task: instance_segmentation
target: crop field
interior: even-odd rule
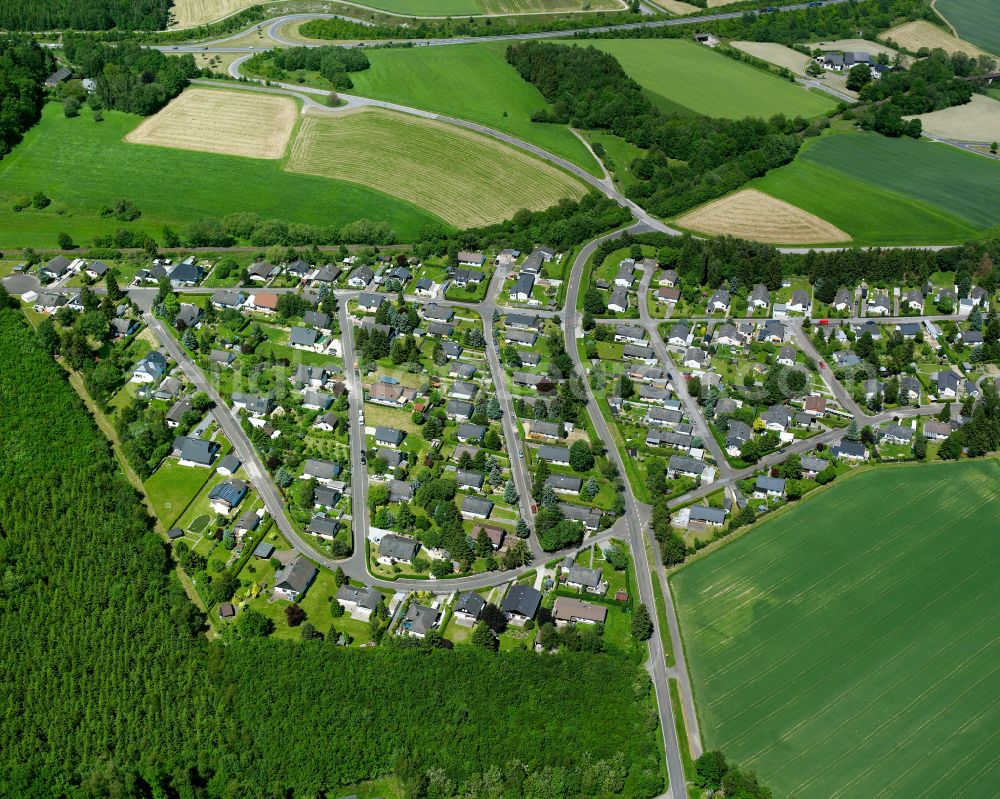
[[[289,97],[209,89],[192,88],[185,91],[156,114],[146,119],[125,137],[127,142],[265,159],[278,159],[283,157],[297,117],[297,104]]]
[[[694,210],[675,220],[679,225],[695,231],[715,235],[730,235],[752,240],[778,244],[816,244],[849,241],[851,237],[833,225],[788,203],[753,189],[745,189]]]
[[[990,144],[1000,138],[1000,101],[980,94],[973,94],[971,103],[921,115],[923,130],[941,138]]]
[[[307,115],[292,148],[287,170],[357,182],[419,205],[459,228],[500,222],[522,208],[541,211],[565,197],[577,198],[586,194],[583,186],[569,175],[523,152],[476,134],[434,121],[380,109],[369,109],[333,116]]]
[[[950,53],[963,52],[973,56],[981,55],[982,51],[977,47],[963,40],[957,38],[944,29],[924,20],[916,20],[890,29],[881,34],[879,38],[893,41],[905,49],[915,52],[924,47],[931,49],[941,48]]]
[[[1000,55],[1000,7],[995,0],[937,0],[935,7],[938,13],[955,28],[962,39],[996,55]]]
[[[492,15],[546,13],[582,11],[586,4],[588,10],[623,10],[627,8],[627,4],[618,0],[597,0],[588,4],[580,0],[477,0],[481,8],[481,13]]]
[[[807,66],[811,62],[811,58],[791,48],[781,44],[770,42],[740,41],[731,41],[730,44],[734,47],[755,57],[785,68],[796,74],[804,75]]]
[[[256,4],[258,0],[173,0],[170,10],[171,20],[168,30],[195,27],[213,22],[235,13]]]
[[[854,132],[829,135],[809,141],[795,161],[751,182],[751,186],[816,215],[851,235],[856,242],[871,244],[913,244],[958,243],[988,234],[1000,225],[1000,164],[945,145],[910,139],[896,139]]]
[[[337,227],[360,218],[383,219],[404,239],[412,240],[436,218],[417,207],[356,184],[282,171],[280,162],[125,143],[124,137],[142,121],[138,116],[108,110],[99,124],[86,117],[65,118],[61,104],[51,103],[44,108],[42,121],[27,133],[23,142],[0,162],[0,247],[55,247],[58,232],[67,232],[79,243],[89,244],[95,235],[112,234],[118,227],[146,231],[159,240],[165,223],[180,230],[191,221],[242,211],[256,212],[261,218]],[[117,197],[130,199],[142,212],[140,219],[127,224],[98,215],[101,207]],[[19,213],[12,211],[14,200],[41,190],[52,199],[52,205],[41,211],[27,209]]]
[[[714,52],[709,48],[686,40],[652,39],[606,40],[585,41],[617,58],[627,73],[643,87],[653,102],[665,112],[683,113],[687,111],[710,116],[737,119],[749,116],[767,118],[780,113],[792,116],[813,117],[824,113],[835,107],[833,99],[810,92],[797,85]]]
[[[686,15],[700,11],[699,7],[679,0],[653,0],[653,4],[670,12],[677,15]]]
[[[719,747],[731,759],[752,770],[781,797],[844,799],[848,797],[995,797],[1000,774],[1000,572],[994,567],[1000,555],[1000,468],[995,460],[879,469],[847,479],[713,553],[682,568],[672,578],[706,750]]]
[[[506,45],[502,43],[476,43],[465,45],[368,50],[371,69],[351,74],[355,86],[352,93],[415,107],[480,123],[521,138],[564,158],[597,176],[601,174],[598,166],[585,147],[566,126],[532,123],[530,119],[532,113],[547,106],[546,101],[534,86],[522,80],[516,71],[504,59]]]

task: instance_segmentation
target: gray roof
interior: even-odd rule
[[[189,399],[184,398],[177,401],[171,408],[166,415],[166,420],[175,422],[179,424],[185,414],[192,410],[192,405]]]
[[[425,318],[433,321],[444,322],[448,322],[454,317],[454,310],[448,306],[443,306],[432,303],[423,307],[421,315]]]
[[[416,556],[420,548],[420,542],[410,538],[387,533],[381,540],[378,546],[378,555],[398,560],[411,560]]]
[[[344,602],[354,602],[357,606],[370,610],[374,610],[384,598],[383,594],[375,588],[361,588],[347,584],[343,584],[338,590],[336,594],[337,600]]]
[[[538,316],[528,314],[512,313],[508,313],[505,318],[506,324],[510,326],[527,329],[538,330],[541,326]]]
[[[461,509],[463,513],[467,513],[479,515],[487,517],[491,514],[494,504],[492,501],[480,498],[469,496],[465,496],[462,501]]]
[[[411,500],[414,495],[414,488],[412,483],[406,481],[396,480],[390,480],[388,485],[390,490],[390,502],[402,502]]]
[[[568,571],[567,582],[579,584],[592,589],[597,589],[602,580],[602,571],[577,565],[573,565]]]
[[[369,308],[373,307],[378,309],[387,298],[381,295],[369,292],[362,292],[358,297],[358,301],[359,307]]]
[[[563,463],[569,462],[569,450],[565,447],[546,445],[541,445],[537,451],[538,459]]]
[[[834,447],[834,455],[843,455],[859,457],[864,457],[866,450],[865,445],[859,441],[854,441],[844,438]]]
[[[701,505],[695,505],[690,508],[689,519],[691,521],[723,525],[726,515],[725,510]]]
[[[308,533],[331,536],[335,535],[340,526],[340,522],[334,519],[330,519],[322,515],[316,515],[310,521],[304,530]]]
[[[318,328],[328,329],[330,325],[330,315],[324,312],[312,310],[304,312],[304,323],[311,326]]]
[[[470,591],[461,594],[456,601],[453,609],[456,614],[460,612],[478,618],[485,607],[486,603],[484,599],[476,593]]]
[[[757,477],[755,484],[755,489],[760,491],[784,493],[786,481],[784,479],[761,475]]]
[[[520,584],[515,584],[510,589],[501,604],[501,610],[506,613],[514,613],[529,618],[533,618],[540,604],[542,597],[541,593],[531,586]]]
[[[625,287],[618,286],[612,293],[608,303],[609,307],[613,305],[620,308],[627,309],[629,306],[628,291]]]
[[[275,547],[271,544],[264,541],[261,541],[254,550],[253,555],[257,557],[266,559],[271,557],[275,551]]]
[[[292,326],[290,334],[289,341],[291,345],[313,346],[319,337],[319,334],[315,329],[298,326]]]
[[[180,450],[180,459],[203,465],[207,465],[211,463],[213,455],[219,445],[207,440],[192,438],[188,436],[180,436],[174,440],[173,447]]]
[[[466,423],[458,424],[457,434],[460,439],[480,439],[485,435],[487,428],[481,425]]]
[[[211,351],[209,359],[212,362],[222,364],[229,364],[236,358],[235,354],[229,351],[215,349]]]
[[[303,473],[320,479],[332,479],[340,473],[341,469],[340,465],[331,461],[316,459],[307,459],[304,465],[304,469]]]
[[[236,523],[236,527],[246,530],[255,530],[260,522],[261,518],[256,512],[248,510],[241,515]]]
[[[456,399],[448,400],[446,407],[446,414],[451,415],[459,416],[463,418],[468,418],[474,413],[474,405],[470,402]]]
[[[308,587],[317,574],[317,568],[310,562],[299,555],[284,568],[275,575],[275,588],[301,593]]]
[[[546,480],[545,485],[557,490],[566,490],[576,492],[580,491],[583,482],[581,478],[560,474],[550,474]]]
[[[536,343],[538,336],[536,332],[508,328],[504,334],[505,340],[509,342],[515,342],[525,344],[532,346]]]
[[[483,473],[475,471],[469,471],[457,470],[455,479],[458,486],[465,487],[470,487],[481,488],[484,481],[484,477]]]
[[[415,603],[411,603],[407,611],[404,621],[404,628],[419,634],[426,635],[434,627],[440,614],[436,609]]]
[[[830,463],[826,460],[818,457],[810,456],[803,456],[800,462],[803,469],[807,471],[816,472],[823,471]]]
[[[375,432],[375,438],[376,442],[393,444],[397,445],[403,441],[405,434],[403,431],[395,428],[382,426],[377,426]]]
[[[229,453],[222,458],[217,464],[217,469],[229,470],[232,473],[238,470],[242,464],[239,458],[234,453]]]
[[[669,470],[680,471],[687,473],[702,474],[706,468],[706,464],[702,461],[680,456],[671,456],[668,465]]]
[[[518,277],[516,281],[510,290],[510,295],[515,295],[524,294],[530,296],[534,286],[535,278],[533,274],[526,272],[522,272]]]
[[[478,386],[474,383],[458,380],[456,380],[452,385],[449,393],[455,396],[462,397],[473,397],[478,391]]]

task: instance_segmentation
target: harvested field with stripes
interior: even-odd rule
[[[204,152],[264,159],[279,159],[283,157],[297,117],[297,105],[291,98],[266,94],[209,89],[189,88],[155,115],[148,118],[126,136],[128,142]]]
[[[351,181],[412,203],[458,227],[486,225],[507,219],[520,209],[542,210],[566,197],[577,198],[586,194],[584,186],[572,177],[530,155],[480,135],[427,119],[380,109],[367,109],[333,116],[306,115],[285,168],[290,171]]]
[[[1000,139],[1000,101],[986,95],[974,94],[971,101],[966,104],[920,115],[924,131],[940,138],[989,144]]]
[[[845,479],[738,539],[680,569],[672,578],[706,749],[717,748],[758,775],[780,797],[827,799],[942,796],[995,797],[1000,776],[1000,571],[995,567],[1000,554],[1000,463],[989,461],[885,467]]]
[[[949,53],[963,52],[971,56],[977,56],[985,52],[977,47],[954,36],[944,29],[924,20],[908,22],[884,32],[879,38],[886,41],[893,42],[906,49],[915,52],[925,47],[931,49],[941,48]]]
[[[850,241],[850,235],[822,219],[791,204],[753,189],[745,189],[696,209],[677,219],[677,224],[688,229],[713,235],[729,235],[751,240],[779,244],[816,244]]]

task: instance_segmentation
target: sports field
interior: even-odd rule
[[[276,159],[283,157],[296,120],[298,110],[295,102],[289,97],[234,91],[192,88],[184,92],[153,116],[146,119],[125,138],[128,142],[255,158]]]
[[[1000,465],[992,461],[879,469],[847,479],[717,551],[682,568],[672,579],[706,749],[719,748],[731,759],[751,769],[780,797],[811,799],[953,797],[995,797],[1000,780],[1000,573],[995,565],[1000,557]]]
[[[879,38],[896,43],[905,49],[916,52],[925,47],[931,49],[941,48],[950,53],[961,52],[976,56],[983,52],[975,46],[954,36],[945,29],[924,20],[917,20],[899,25],[880,34]]]
[[[790,204],[753,189],[744,189],[689,212],[676,220],[678,225],[699,232],[715,235],[727,235],[775,244],[826,244],[850,241],[850,236],[829,223]]]
[[[306,115],[286,166],[287,170],[352,181],[420,205],[456,227],[472,227],[504,221],[520,209],[541,210],[556,204],[562,197],[581,198],[587,192],[577,180],[537,158],[480,135],[431,120],[380,109],[367,109],[334,116]]]
[[[690,112],[711,116],[737,119],[749,116],[766,118],[781,113],[790,116],[812,117],[825,113],[836,106],[832,98],[813,93],[797,85],[714,52],[709,48],[689,41],[676,39],[605,39],[584,41],[614,56],[629,75],[643,87],[650,98],[662,111],[680,113]]]
[[[935,7],[939,14],[956,29],[961,38],[996,55],[1000,55],[1000,5],[994,0],[937,0]]]
[[[851,132],[827,135],[807,142],[796,161],[752,182],[750,186],[804,209],[844,230],[860,243],[881,244],[916,244],[957,243],[993,232],[1000,226],[1000,164],[948,146],[906,138],[892,139],[878,135]]]
[[[526,140],[600,176],[598,166],[585,147],[567,127],[530,122],[531,113],[548,106],[546,101],[534,86],[522,80],[516,71],[504,61],[505,43],[475,43],[442,47],[423,47],[368,50],[371,69],[352,74],[353,93],[445,114],[487,125]]]
[[[94,236],[108,234],[121,227],[146,231],[159,240],[165,223],[180,229],[191,221],[249,210],[263,218],[337,227],[360,218],[386,221],[402,238],[412,240],[436,218],[421,208],[355,184],[282,171],[280,162],[126,143],[123,138],[142,121],[139,116],[106,110],[103,122],[96,123],[85,115],[70,120],[64,116],[61,104],[49,103],[44,110],[42,121],[27,133],[23,142],[0,162],[0,247],[55,247],[58,233],[65,231],[78,243],[90,244]],[[112,218],[100,218],[98,209],[116,198],[130,199],[143,213],[135,222],[124,224]],[[42,211],[30,209],[17,213],[11,209],[15,199],[41,191],[52,199],[52,205]]]

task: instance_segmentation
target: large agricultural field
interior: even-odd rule
[[[744,189],[689,212],[675,220],[680,226],[699,232],[714,235],[728,235],[775,244],[828,244],[849,241],[851,237],[828,222],[785,202],[753,189]]]
[[[808,141],[795,161],[751,182],[751,186],[818,216],[851,235],[856,242],[868,244],[937,244],[958,243],[995,232],[1000,222],[997,209],[1000,198],[1000,164],[943,144],[851,132],[830,134]]]
[[[20,145],[0,162],[0,244],[4,247],[55,247],[58,232],[67,232],[79,243],[89,244],[95,235],[106,235],[121,227],[146,231],[159,240],[165,223],[179,227],[196,220],[241,211],[256,212],[260,217],[319,225],[339,226],[360,218],[385,220],[400,237],[411,240],[436,219],[428,211],[356,184],[283,171],[281,162],[126,143],[123,138],[142,121],[139,116],[106,110],[103,122],[96,123],[88,117],[65,118],[61,104],[49,103],[44,110],[42,121],[28,132]],[[101,207],[118,197],[130,199],[142,212],[140,219],[127,224],[98,215]],[[41,211],[28,209],[18,213],[11,210],[15,200],[40,191],[52,198],[52,205]]]
[[[1000,5],[994,0],[936,0],[935,9],[957,32],[962,39],[996,55],[1000,55]]]
[[[684,40],[662,39],[637,39],[615,40],[606,39],[585,41],[617,58],[625,71],[644,88],[653,103],[666,112],[703,114],[708,116],[738,119],[749,116],[767,118],[780,113],[790,116],[814,117],[832,109],[836,106],[832,98],[809,91],[797,85],[714,52],[709,48]]]
[[[586,193],[582,184],[556,168],[525,153],[477,134],[427,119],[380,109],[368,109],[336,115],[306,115],[287,164],[288,170],[356,182],[420,205],[456,227],[470,227],[500,222],[522,208],[541,211],[565,197],[581,197]]]
[[[884,32],[879,38],[893,42],[910,51],[917,52],[922,48],[935,49],[940,48],[950,53],[963,52],[972,56],[977,56],[984,52],[977,47],[961,39],[957,38],[944,29],[924,20],[908,22]]]
[[[254,158],[279,159],[283,157],[295,123],[298,111],[295,101],[289,97],[210,89],[193,88],[185,91],[155,115],[146,119],[125,137],[128,142]]]
[[[178,29],[194,27],[207,24],[238,12],[244,9],[257,4],[258,0],[173,0],[170,10],[170,20],[169,29]]]
[[[442,47],[424,47],[369,50],[368,55],[372,68],[352,74],[353,93],[423,109],[480,123],[511,134],[547,150],[599,176],[600,169],[587,149],[567,127],[530,122],[531,114],[548,104],[534,86],[522,80],[514,68],[505,62],[505,43],[475,43]]]
[[[672,578],[706,750],[719,747],[731,759],[752,770],[781,797],[840,799],[847,797],[994,797],[1000,780],[1000,700],[995,689],[1000,677],[1000,536],[1000,466],[994,461],[884,468],[852,477],[677,572]]]
[[[924,131],[935,136],[948,139],[989,144],[1000,139],[1000,100],[980,94],[973,94],[971,103],[925,114],[919,116]]]

